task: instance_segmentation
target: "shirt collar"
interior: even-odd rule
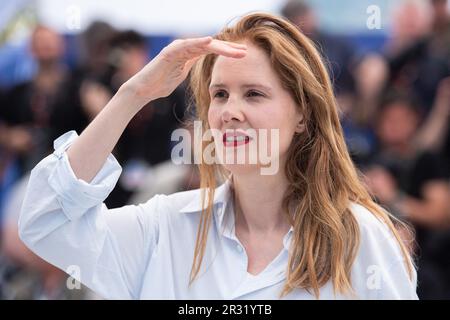
[[[237,240],[234,233],[234,213],[232,191],[232,178],[228,178],[223,184],[216,188],[213,203],[213,214],[215,218],[217,230],[222,234],[227,237]],[[201,192],[198,192],[194,198],[184,207],[179,211],[183,213],[201,213],[202,208],[201,197]],[[290,245],[293,231],[293,227],[291,226],[288,232],[283,239],[283,244],[285,249],[288,250]],[[225,215],[229,218],[224,219]]]
[[[223,218],[225,211],[225,207],[228,201],[232,200],[231,197],[231,191],[232,185],[231,178],[226,180],[223,184],[216,188],[214,195],[213,206],[214,210],[213,211],[220,225],[222,224]],[[180,210],[180,212],[185,213],[198,213],[202,211],[201,194],[200,190],[194,197],[187,205]]]

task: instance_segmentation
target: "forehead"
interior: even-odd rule
[[[277,74],[271,65],[270,60],[266,53],[261,49],[250,43],[246,42],[247,48],[247,53],[245,57],[239,59],[220,56],[217,58],[212,71],[211,80],[211,84],[218,83],[234,83],[240,81],[255,81],[267,83],[274,85],[278,82]]]

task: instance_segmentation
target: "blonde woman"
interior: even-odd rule
[[[71,272],[82,282],[105,298],[150,299],[416,299],[416,274],[411,257],[395,228],[389,214],[373,202],[360,180],[345,145],[329,77],[318,53],[311,42],[296,28],[285,20],[269,14],[255,13],[243,17],[234,25],[223,30],[215,37],[177,40],[168,46],[142,70],[127,82],[79,137],[72,131],[55,140],[55,151],[33,168],[19,223],[21,239],[36,253],[61,269]],[[120,175],[121,167],[110,153],[130,120],[150,101],[170,94],[189,74],[198,116],[204,130],[213,129],[221,134],[210,143],[198,144],[204,149],[213,147],[213,154],[223,161],[200,163],[201,189],[169,195],[157,195],[141,205],[109,209],[103,203]],[[251,164],[247,156],[243,164],[228,163],[223,157],[248,151],[260,136],[249,137],[248,131],[277,130],[277,140],[268,135],[266,141],[270,147],[277,145],[278,170],[270,174],[261,174],[265,165],[259,158]],[[221,176],[224,182],[216,185]]]

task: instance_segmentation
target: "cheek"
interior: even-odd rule
[[[287,152],[292,143],[292,141],[294,138],[296,132],[297,126],[296,118],[292,117],[289,121],[286,121],[284,126],[280,128],[280,151],[283,153]]]
[[[287,152],[288,149],[291,144],[294,134],[294,131],[289,128],[282,128],[280,131],[280,152],[283,153]]]
[[[264,128],[275,129],[279,130],[280,142],[283,144],[289,144],[292,137],[295,132],[296,126],[297,126],[295,112],[279,112],[278,110],[274,112],[268,112],[264,114],[264,120],[260,120],[260,122],[264,122]]]
[[[275,112],[271,113],[263,113],[264,117],[259,116],[248,120],[253,124],[253,128],[258,129],[265,129],[265,135],[258,131],[258,143],[262,143],[267,146],[267,150],[272,150],[271,154],[278,152],[282,155],[286,153],[291,143],[294,132],[292,125],[284,116],[280,116],[280,114]]]
[[[214,107],[210,106],[208,110],[208,119],[209,127],[212,128],[219,128],[220,126],[220,114],[218,109]]]

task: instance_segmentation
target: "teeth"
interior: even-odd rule
[[[226,140],[228,142],[232,142],[236,141],[238,142],[245,141],[245,138],[247,137],[243,136],[233,136],[231,137],[227,137]]]

